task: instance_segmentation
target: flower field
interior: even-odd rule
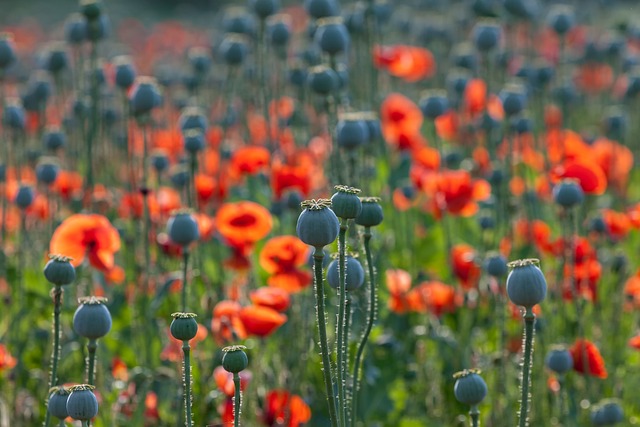
[[[40,426],[471,427],[626,426],[640,424],[640,310],[640,174],[635,166],[640,160],[640,8],[631,1],[458,0],[444,1],[248,0],[211,4],[186,0],[176,17],[155,18],[171,2],[159,2],[152,19],[145,19],[143,3],[130,6],[141,16],[122,16],[120,1],[58,2],[68,19],[54,23],[42,16],[0,23],[0,427]]]

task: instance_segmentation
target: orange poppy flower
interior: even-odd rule
[[[432,198],[432,207],[437,218],[440,217],[442,211],[446,211],[454,215],[460,215],[466,217],[470,216],[476,213],[478,209],[476,201],[487,199],[491,194],[491,186],[486,180],[476,180],[472,179],[470,173],[464,170],[444,170],[439,173],[432,179],[423,180],[422,185],[424,189]]]
[[[95,214],[75,214],[63,221],[54,232],[50,242],[49,253],[60,254],[73,258],[72,265],[79,266],[87,256],[90,263],[94,268],[107,273],[115,267],[114,255],[120,248],[121,243],[119,234],[106,217]]]
[[[215,222],[213,218],[205,214],[201,213],[192,213],[198,225],[199,232],[200,236],[200,241],[205,241],[209,240],[212,236],[215,229]]]
[[[421,111],[417,105],[410,99],[398,93],[390,93],[381,105],[381,113],[380,117],[383,136],[387,142],[394,144],[398,141],[401,135],[410,136],[415,135],[419,135],[423,120],[423,116]]]
[[[244,325],[239,316],[242,307],[235,301],[223,300],[216,304],[213,310],[213,316],[211,324],[211,330],[219,346],[229,342],[245,339],[247,335]]]
[[[81,192],[83,185],[82,178],[80,174],[76,172],[68,171],[61,170],[53,186],[54,191],[58,192],[63,199],[68,201],[72,197],[77,195]]]
[[[271,172],[271,185],[275,198],[279,200],[286,190],[297,189],[306,197],[310,196],[312,182],[309,168],[284,164],[273,164]]]
[[[638,350],[640,350],[640,334],[639,334],[629,339],[628,344],[631,348]]]
[[[461,284],[464,289],[470,289],[476,287],[482,271],[481,267],[476,262],[477,254],[474,248],[466,244],[458,244],[453,247],[450,254],[452,264],[453,272],[460,281]]]
[[[308,270],[294,270],[283,272],[279,272],[269,277],[267,281],[268,286],[282,289],[290,293],[296,293],[301,291],[311,285],[312,281],[312,275]]]
[[[626,298],[632,302],[635,307],[640,307],[640,269],[634,275],[628,278],[625,284],[624,291]]]
[[[268,166],[270,162],[270,153],[267,148],[260,146],[246,146],[238,149],[232,154],[231,161],[231,172],[235,177],[239,177],[243,175],[253,175],[259,172]]]
[[[128,382],[129,376],[127,365],[117,356],[113,358],[111,365],[111,369],[112,377],[116,380],[122,381],[124,382]]]
[[[430,312],[439,317],[444,313],[454,311],[456,307],[461,302],[454,288],[438,281],[430,281],[422,283],[411,289],[407,295],[407,299],[409,303],[411,310],[419,312]]]
[[[9,352],[4,344],[0,344],[0,373],[4,370],[9,370],[15,367],[17,363],[17,361]]]
[[[629,148],[614,141],[604,138],[600,138],[593,143],[591,151],[596,162],[602,169],[610,185],[620,193],[624,193],[628,182],[630,172],[634,164],[633,154]]]
[[[578,161],[583,159],[586,161],[593,161],[591,152],[592,150],[591,146],[587,144],[577,132],[564,129],[552,129],[546,133],[546,144],[549,161],[553,163],[560,163],[564,161]]]
[[[233,374],[227,371],[220,365],[215,368],[213,372],[213,377],[218,389],[222,391],[226,396],[233,397],[235,393],[235,386],[233,380]],[[252,377],[252,373],[248,370],[244,370],[239,373],[240,379],[240,387],[241,391],[245,391]]]
[[[239,315],[240,318],[248,334],[263,337],[268,336],[281,326],[287,321],[287,316],[269,307],[255,305],[251,305],[241,309]]]
[[[551,172],[551,180],[555,183],[567,178],[577,179],[585,194],[601,195],[605,192],[607,185],[607,179],[602,169],[598,164],[591,160],[583,159],[578,160],[569,160],[555,167]]]
[[[266,406],[263,413],[263,422],[265,426],[272,427],[280,426],[289,427],[299,427],[303,424],[308,422],[311,418],[311,411],[309,407],[301,397],[291,394],[287,391],[283,390],[272,390],[267,393],[266,400]],[[288,424],[285,423],[288,419]]]
[[[410,308],[410,304],[407,295],[411,287],[411,281],[412,283],[411,275],[406,271],[399,269],[390,269],[385,271],[386,279],[386,285],[391,297],[388,302],[389,308],[394,312],[399,314],[406,313]]]
[[[435,119],[435,126],[437,135],[442,139],[446,141],[452,141],[457,139],[458,134],[459,122],[459,118],[456,112],[452,110],[450,110],[441,115]]]
[[[562,127],[563,118],[562,111],[558,106],[554,105],[546,105],[544,111],[544,120],[545,126],[549,129],[558,129]]]
[[[414,149],[412,152],[413,165],[420,168],[428,170],[435,171],[439,169],[441,160],[439,151],[434,148],[425,146]]]
[[[602,274],[602,268],[600,263],[594,256],[580,261],[577,261],[573,267],[573,286],[570,279],[571,268],[566,265],[564,271],[565,279],[563,293],[564,300],[574,300],[576,293],[589,301],[597,301],[597,284]]]
[[[271,231],[272,225],[272,217],[268,210],[262,206],[254,202],[248,201],[241,201],[239,202],[223,204],[218,211],[215,220],[218,232],[230,246],[237,247],[243,247],[250,246],[267,235]]]
[[[577,87],[587,94],[595,95],[596,94],[610,88],[613,84],[614,76],[613,69],[608,64],[598,64],[591,63],[583,65],[577,69],[574,76],[574,80]]]
[[[296,236],[288,235],[283,235],[271,238],[265,244],[260,253],[259,262],[263,269],[271,274],[282,272],[291,271],[306,264],[310,251],[309,247]]]
[[[578,339],[569,350],[573,359],[573,369],[577,372],[597,377],[602,379],[607,378],[608,374],[605,365],[604,361],[597,347],[590,341],[586,339]]]
[[[254,305],[266,307],[270,308],[279,312],[284,312],[289,308],[291,301],[289,293],[285,290],[273,287],[261,287],[250,293],[250,297],[251,301]]]
[[[605,224],[609,236],[612,240],[617,241],[624,239],[630,231],[632,227],[632,222],[627,213],[617,212],[610,209],[604,209],[602,212],[602,218]]]
[[[290,118],[293,114],[295,110],[295,100],[288,96],[283,96],[278,99],[270,101],[269,106],[269,113],[272,118],[283,119],[285,120]]]
[[[199,202],[204,203],[208,202],[213,196],[216,190],[216,183],[215,179],[211,176],[204,174],[196,174],[194,177],[194,183],[195,189]]]
[[[161,187],[153,193],[155,199],[159,210],[161,215],[165,217],[169,215],[175,210],[179,209],[181,206],[181,202],[180,195],[178,191],[172,188],[168,187]]]

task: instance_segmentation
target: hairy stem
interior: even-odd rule
[[[239,423],[240,418],[241,398],[241,384],[240,377],[238,373],[233,373],[233,379],[235,388],[234,403],[234,427],[240,427],[240,421]]]
[[[524,341],[524,359],[522,369],[521,404],[519,418],[519,427],[524,427],[528,426],[528,416],[529,394],[530,373],[532,361],[534,328],[535,320],[535,315],[533,312],[531,307],[527,307],[524,317],[525,322]]]
[[[185,413],[185,427],[192,427],[191,399],[191,375],[190,352],[190,348],[189,341],[183,341],[183,345],[182,347],[184,355],[184,391]]]
[[[97,340],[93,339],[90,339],[87,345],[88,353],[87,377],[87,384],[94,385],[95,379],[95,362],[97,346]]]
[[[187,312],[187,305],[188,295],[187,291],[188,285],[188,268],[189,252],[187,248],[188,247],[184,247],[183,252],[183,280],[182,287],[181,300],[182,312],[185,313]]]
[[[472,423],[472,427],[478,427],[479,425],[479,415],[480,413],[477,407],[477,405],[473,405],[470,410],[469,413]]]
[[[346,241],[347,221],[341,219],[339,237],[339,309],[337,331],[337,356],[338,368],[337,372],[338,390],[338,406],[340,425],[344,426],[346,422],[346,415],[345,392],[344,388],[345,380],[345,349],[346,351],[345,342],[346,288]]]
[[[61,286],[55,285],[53,293],[54,301],[54,323],[53,327],[54,331],[54,336],[53,349],[51,359],[51,365],[49,385],[49,391],[57,384],[57,370],[59,358],[60,344],[59,345],[60,337],[60,323],[61,303],[63,290]],[[50,414],[47,409],[44,426],[48,427],[50,423]]]

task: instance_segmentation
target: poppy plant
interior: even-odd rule
[[[411,310],[418,312],[428,312],[438,317],[445,313],[454,311],[456,307],[462,303],[461,299],[453,287],[438,281],[424,282],[411,289],[407,296]]]
[[[601,355],[599,349],[590,341],[586,339],[578,339],[569,350],[573,359],[573,369],[577,372],[597,377],[602,379],[607,378],[608,374],[605,365],[604,360]]]
[[[475,288],[481,275],[482,271],[481,267],[476,262],[477,255],[475,250],[470,245],[464,244],[458,244],[453,247],[450,254],[453,271],[464,289],[468,289]]]
[[[271,275],[267,282],[269,286],[283,289],[289,292],[299,292],[311,284],[311,273],[301,268],[306,265],[310,250],[308,246],[295,236],[284,235],[272,238],[265,244],[260,253],[259,260],[260,265]]]
[[[407,271],[399,269],[390,269],[385,272],[386,278],[386,284],[388,291],[389,289],[390,297],[388,304],[389,308],[394,312],[398,314],[406,313],[410,308],[410,303],[407,294],[411,287],[411,276]]]
[[[311,419],[311,411],[309,407],[301,397],[280,389],[267,392],[266,403],[263,413],[262,419],[265,426],[272,427],[280,426],[291,427],[299,427]]]
[[[251,292],[250,297],[253,304],[260,306],[267,307],[279,312],[285,312],[289,307],[291,302],[289,293],[286,290],[274,287],[263,287]]]
[[[246,338],[247,334],[245,327],[240,317],[241,306],[238,302],[229,300],[223,300],[216,304],[213,310],[213,317],[211,323],[211,329],[216,341],[219,345]]]
[[[248,201],[239,201],[241,202],[226,203],[221,206],[217,213],[215,221],[218,233],[222,236],[229,245],[233,247],[250,247],[269,233],[272,227],[272,217],[268,210],[262,206],[254,202]]]
[[[281,326],[287,321],[287,316],[269,307],[256,305],[251,305],[241,309],[239,315],[247,333],[250,335],[254,335],[260,337],[268,336]]]

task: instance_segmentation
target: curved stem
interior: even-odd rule
[[[316,293],[316,312],[323,367],[323,374],[327,397],[330,422],[332,427],[338,427],[337,420],[335,398],[333,387],[333,381],[331,375],[331,363],[327,338],[324,299],[323,261],[324,255],[323,248],[316,247],[314,253],[314,272],[315,276],[314,285]]]
[[[364,245],[366,256],[369,275],[369,293],[368,320],[360,342],[357,349],[354,367],[354,372],[353,379],[354,383],[351,416],[351,425],[354,426],[357,418],[357,401],[360,383],[359,374],[362,362],[362,356],[376,317],[377,310],[375,280],[375,274],[370,247],[371,232],[370,227],[365,227],[364,238]]]
[[[479,425],[479,415],[480,413],[477,407],[477,405],[473,405],[470,410],[469,413],[470,416],[472,421],[472,427],[478,427]]]
[[[183,247],[183,272],[182,295],[182,312],[185,313],[187,312],[187,303],[188,273],[188,269],[189,251],[187,247]]]
[[[184,390],[185,412],[186,419],[185,424],[186,427],[192,427],[191,398],[191,375],[190,354],[190,350],[189,341],[183,341],[183,345],[182,347],[184,355]]]
[[[97,346],[97,340],[93,339],[90,339],[87,345],[88,353],[87,377],[87,384],[94,385],[95,369],[95,361]]]
[[[339,244],[339,309],[337,329],[337,357],[338,367],[337,371],[338,391],[338,412],[340,424],[344,426],[346,422],[346,414],[345,393],[344,389],[345,381],[345,337],[346,293],[346,242],[347,220],[340,219]]]
[[[530,373],[532,360],[535,317],[531,307],[527,307],[524,317],[525,322],[524,341],[524,359],[522,369],[521,404],[519,418],[519,427],[526,427],[528,423],[529,385],[530,381]]]
[[[233,373],[233,379],[235,388],[234,405],[234,427],[239,427],[240,423],[239,422],[240,418],[241,398],[241,388],[240,377],[238,373]]]

